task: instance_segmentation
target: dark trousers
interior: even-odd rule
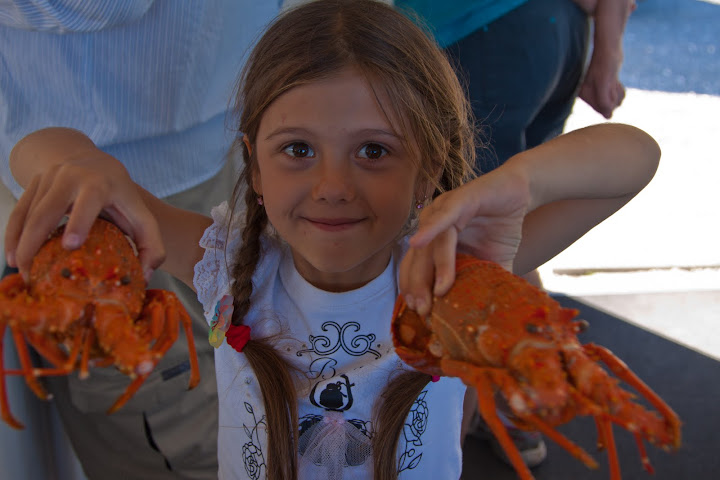
[[[589,39],[589,18],[572,0],[530,0],[505,15],[448,47],[447,52],[455,62],[460,76],[466,82],[474,114],[481,127],[481,136],[488,145],[478,147],[477,169],[482,173],[490,171],[503,163],[513,155],[538,145],[562,133],[565,122],[572,109],[584,71]]]

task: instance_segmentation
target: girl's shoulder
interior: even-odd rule
[[[205,231],[199,242],[204,251],[203,258],[195,265],[193,283],[196,289],[198,298],[207,311],[220,297],[228,292],[232,280],[230,274],[235,256],[242,244],[242,233],[245,226],[245,208],[232,210],[229,206],[227,201],[211,209],[211,215],[213,222]],[[269,262],[278,264],[281,252],[281,243],[270,227],[261,237],[261,246],[262,252],[261,263],[256,270],[256,275],[273,270],[265,268]]]

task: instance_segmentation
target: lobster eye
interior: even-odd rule
[[[527,323],[525,327],[527,332],[530,333],[539,333],[541,329],[536,325],[531,323]]]
[[[122,285],[128,285],[131,281],[129,275],[124,275],[120,280],[120,281]]]
[[[578,333],[582,333],[586,331],[589,327],[589,322],[586,321],[581,319],[573,322],[574,330]]]
[[[71,275],[71,271],[67,268],[63,268],[60,273],[62,277],[67,278],[69,278]]]

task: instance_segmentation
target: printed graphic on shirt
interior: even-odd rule
[[[309,379],[330,378],[336,375],[335,367],[337,363],[331,356],[340,351],[352,356],[362,356],[368,354],[373,355],[376,359],[381,357],[380,353],[372,348],[372,344],[377,337],[374,333],[364,334],[359,334],[360,328],[359,322],[349,322],[343,325],[333,321],[329,321],[322,324],[321,328],[323,332],[328,332],[328,335],[309,335],[310,347],[297,352],[297,356],[302,356],[308,352],[318,356],[310,365],[307,374]]]
[[[428,390],[424,390],[418,397],[412,406],[408,418],[408,423],[404,424],[403,434],[405,441],[404,447],[405,451],[401,454],[398,467],[398,473],[407,470],[416,468],[420,462],[423,454],[416,448],[423,445],[421,438],[426,431],[429,411],[425,398]]]
[[[266,466],[258,431],[258,428],[261,424],[264,431],[267,427],[264,414],[258,421],[251,405],[244,401],[245,408],[252,416],[254,424],[251,429],[244,425],[244,430],[250,441],[244,444],[242,448],[242,453],[245,470],[249,478],[253,480],[257,480],[261,478],[265,478],[266,472]]]
[[[308,462],[320,467],[324,467],[328,479],[343,479],[343,468],[362,465],[372,453],[370,423],[359,419],[346,419],[343,412],[351,408],[353,402],[352,389],[354,385],[345,374],[328,381],[322,381],[315,384],[310,395],[310,401],[314,405],[325,410],[324,415],[309,414],[300,418],[299,433],[299,452],[302,462]]]
[[[325,469],[325,477],[331,479],[343,479],[343,468],[363,465],[372,453],[371,439],[372,435],[371,421],[354,418],[345,418],[353,403],[353,394],[352,389],[355,385],[346,374],[337,375],[335,355],[343,353],[355,357],[370,355],[376,360],[382,355],[372,347],[377,337],[374,333],[360,333],[361,325],[357,322],[349,322],[342,325],[332,320],[321,324],[322,335],[309,335],[309,348],[298,351],[297,356],[308,356],[312,358],[305,373],[309,379],[316,381],[309,395],[310,404],[323,410],[323,414],[311,414],[302,416],[299,427],[299,451],[302,463],[310,463]]]
[[[323,384],[323,382],[316,383],[310,394],[310,401],[315,407],[323,408],[328,411],[345,411],[352,407],[353,400],[351,387],[356,384],[350,383],[349,379],[346,375],[342,374],[339,376],[345,381],[325,382],[319,394],[317,393],[319,385]]]

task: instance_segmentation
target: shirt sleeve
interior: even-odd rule
[[[0,0],[0,26],[53,33],[76,33],[97,31],[137,21],[150,9],[155,0]]]

